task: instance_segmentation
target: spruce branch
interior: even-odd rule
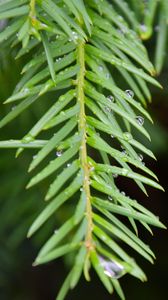
[[[19,116],[32,105],[34,108],[37,100],[45,109],[44,98],[50,106],[21,139],[0,141],[0,148],[17,148],[17,156],[27,148],[39,149],[29,167],[29,172],[41,168],[35,175],[31,174],[27,189],[53,175],[54,179],[45,195],[46,205],[29,229],[28,238],[36,233],[60,209],[64,210],[70,199],[73,206],[73,212],[50,237],[43,246],[33,265],[39,265],[72,253],[74,263],[56,299],[63,300],[70,289],[76,286],[83,272],[87,281],[91,280],[90,271],[91,265],[110,294],[114,289],[123,300],[124,295],[118,279],[128,273],[143,281],[146,280],[146,276],[139,266],[124,248],[125,243],[153,264],[154,252],[138,237],[138,222],[151,232],[151,226],[166,228],[155,215],[129,196],[118,186],[116,177],[121,176],[131,179],[147,195],[146,185],[163,190],[155,174],[143,162],[143,154],[155,159],[154,153],[138,140],[137,132],[150,141],[150,135],[144,125],[145,118],[152,122],[152,118],[146,108],[151,96],[148,84],[161,88],[154,76],[161,71],[163,64],[162,54],[166,46],[167,26],[167,5],[165,0],[148,2],[134,1],[81,0],[63,1],[51,0],[10,0],[0,2],[0,19],[8,20],[8,25],[0,34],[0,41],[4,48],[15,47],[18,59],[29,53],[27,60],[22,70],[22,76],[11,96],[4,103],[10,105],[17,104],[0,122],[0,128],[2,128]],[[157,8],[160,8],[159,25],[161,29],[158,33],[155,59],[156,71],[148,56],[147,50],[141,41],[152,36]],[[129,220],[130,226],[119,219],[121,215]],[[45,130],[46,139],[40,138]],[[56,152],[56,157],[51,156]],[[42,162],[46,165],[41,167]],[[149,13],[145,14],[147,8]]]

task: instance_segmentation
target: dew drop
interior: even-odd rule
[[[127,153],[125,149],[123,149],[121,153],[122,153],[123,156],[127,155]]]
[[[94,166],[91,166],[90,171],[91,172],[95,170]]]
[[[140,161],[143,161],[143,155],[141,154],[138,155]]]
[[[141,116],[136,116],[136,120],[138,124],[138,125],[143,126],[144,122],[144,118]]]
[[[101,71],[102,73],[103,69],[103,66],[99,65],[98,67],[99,71]]]
[[[78,36],[77,32],[74,31],[72,32],[73,38],[75,41],[78,40]]]
[[[124,197],[126,195],[124,191],[121,191],[121,193]]]
[[[17,106],[14,106],[10,109],[13,111],[16,107]]]
[[[55,62],[57,62],[61,61],[62,58],[60,57],[56,59]]]
[[[126,141],[127,139],[127,141],[133,138],[131,133],[127,132],[126,131],[123,135]]]
[[[134,96],[134,92],[133,91],[128,89],[128,90],[125,91],[125,93],[126,93],[128,97],[133,98]]]
[[[67,167],[70,167],[72,165],[69,163],[68,162]]]
[[[124,267],[122,265],[115,261],[110,260],[106,260],[102,257],[99,257],[101,266],[103,267],[104,271],[104,272],[108,277],[113,278],[117,278],[115,279],[122,277],[124,274]]]
[[[108,200],[112,201],[113,200],[111,196],[108,196]]]
[[[63,151],[62,150],[58,150],[56,153],[57,157],[60,157],[63,153]]]
[[[114,97],[112,95],[108,95],[107,97],[108,101],[113,102],[114,102]]]
[[[113,178],[118,178],[118,174],[113,174]]]
[[[143,32],[146,32],[147,30],[147,28],[145,24],[141,24],[140,26],[140,30]]]
[[[111,138],[115,138],[115,136],[113,135],[111,135]]]

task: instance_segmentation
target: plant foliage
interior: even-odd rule
[[[47,93],[49,108],[25,135],[19,140],[0,141],[0,148],[17,148],[17,156],[26,148],[38,149],[29,167],[29,172],[37,170],[26,187],[29,188],[55,174],[54,179],[45,195],[46,206],[34,221],[28,233],[29,238],[37,232],[48,219],[53,217],[58,209],[66,206],[69,202],[73,203],[73,212],[61,226],[45,243],[35,260],[34,265],[42,264],[73,252],[73,265],[56,299],[63,300],[69,289],[76,286],[83,272],[86,280],[90,281],[90,270],[92,266],[106,289],[112,294],[114,288],[122,299],[125,298],[118,280],[122,276],[128,273],[144,281],[146,277],[143,271],[124,249],[124,242],[149,261],[153,263],[154,253],[137,235],[137,221],[141,223],[147,230],[151,231],[150,225],[164,228],[164,226],[154,214],[120,190],[117,184],[117,176],[123,176],[132,179],[139,188],[147,195],[146,185],[161,189],[156,176],[144,163],[142,153],[154,159],[154,154],[142,143],[135,138],[137,130],[145,138],[150,140],[150,136],[144,126],[144,119],[152,120],[146,108],[151,99],[148,83],[160,88],[160,85],[153,76],[161,71],[166,43],[168,16],[168,5],[166,0],[133,1],[113,0],[109,1],[103,0],[1,0],[0,5],[0,20],[7,22],[0,34],[0,41],[3,48],[14,47],[17,51],[17,58],[27,57],[22,70],[22,76],[13,93],[5,102],[15,106],[0,122],[1,129],[21,114],[38,100],[43,105],[43,95]],[[157,38],[155,58],[155,68],[150,61],[142,40],[152,36],[157,8],[159,9]],[[120,216],[127,217],[133,229],[124,223]],[[56,152],[56,158],[52,155]],[[125,91],[124,86],[128,87]]]

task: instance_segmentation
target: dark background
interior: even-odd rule
[[[0,156],[0,247],[0,300],[53,300],[59,289],[67,273],[66,267],[69,262],[67,261],[58,260],[47,265],[34,268],[32,263],[40,247],[47,238],[51,230],[58,223],[59,225],[59,220],[53,220],[42,230],[34,237],[30,240],[26,239],[26,233],[32,221],[44,205],[43,198],[47,183],[38,186],[29,191],[25,191],[25,186],[30,177],[26,172],[34,151],[25,151],[23,155],[16,160],[14,157],[16,151],[12,150],[0,149]],[[160,181],[166,191],[165,193],[152,189],[148,188],[149,198],[145,197],[130,181],[126,182],[119,179],[119,183],[123,190],[135,196],[139,201],[158,215],[164,224],[167,224],[167,210],[168,206],[167,202],[168,196],[167,192],[168,152],[168,83],[167,78],[168,70],[166,65],[159,79],[164,87],[164,91],[160,90],[153,90],[153,102],[150,108],[151,114],[154,120],[154,126],[150,125],[145,121],[152,138],[152,142],[150,146],[157,158],[157,162],[149,161],[145,158],[145,163],[157,174]],[[148,282],[143,284],[130,276],[126,276],[120,280],[128,300],[166,300],[168,292],[167,276],[168,264],[168,248],[167,231],[154,229],[154,237],[147,233],[140,227],[139,230],[139,236],[151,246],[155,253],[157,258],[155,265],[151,265],[133,253],[137,261],[144,269],[148,278]],[[2,52],[0,59],[0,97],[1,103],[11,94],[13,88],[18,80],[22,62],[13,60],[13,55]],[[36,105],[11,124],[0,131],[0,139],[19,138],[24,135],[35,119],[42,114],[45,104],[41,108],[41,104],[37,102]],[[98,300],[119,299],[115,294],[111,296],[107,294],[94,273],[91,272],[92,282],[87,284],[83,279],[75,290],[69,293],[67,300],[90,299],[95,298]],[[6,114],[9,108],[1,104],[0,107],[0,118]],[[58,219],[62,217],[58,215]]]

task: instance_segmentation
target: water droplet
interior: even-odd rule
[[[113,200],[111,196],[108,196],[108,200],[112,201]]]
[[[147,28],[145,24],[141,24],[140,26],[140,30],[143,32],[146,32],[147,30]]]
[[[36,159],[37,155],[34,155],[33,158],[33,160]]]
[[[133,98],[134,96],[134,92],[133,91],[128,89],[128,90],[125,91],[125,93],[126,93],[128,97]]]
[[[143,155],[141,154],[138,155],[140,161],[143,161]]]
[[[90,172],[94,171],[95,169],[95,167],[93,166],[90,167]]]
[[[69,163],[68,162],[67,167],[70,167],[72,165]]]
[[[115,138],[115,136],[113,135],[111,135],[111,138]]]
[[[99,65],[98,67],[99,71],[101,71],[102,73],[103,69],[103,66]]]
[[[121,191],[121,193],[124,197],[126,195],[124,191]]]
[[[57,234],[58,232],[58,230],[54,230],[54,234]]]
[[[144,122],[144,118],[141,116],[136,116],[136,120],[138,124],[138,125],[143,126]]]
[[[80,189],[81,193],[83,190],[82,186]]]
[[[60,57],[56,59],[55,62],[58,62],[62,60],[62,58]]]
[[[57,157],[60,157],[62,155],[63,151],[62,150],[58,150],[56,153]]]
[[[124,275],[124,267],[122,265],[115,261],[110,260],[106,260],[102,257],[99,257],[101,266],[103,267],[104,271],[104,272],[108,277],[113,278],[117,278],[115,279],[119,278]]]
[[[78,40],[78,36],[77,32],[74,31],[72,32],[73,38],[75,41]]]
[[[123,156],[127,155],[127,153],[125,149],[123,149],[121,153],[122,153]]]
[[[111,108],[107,106],[106,108],[105,106],[105,112],[110,113],[111,112]]]
[[[117,178],[118,176],[118,174],[113,174],[113,178]]]
[[[113,102],[114,102],[114,97],[112,95],[108,95],[107,97],[108,101]]]
[[[131,133],[129,132],[125,132],[123,135],[125,140],[127,140],[127,141],[132,139],[133,138]]]

